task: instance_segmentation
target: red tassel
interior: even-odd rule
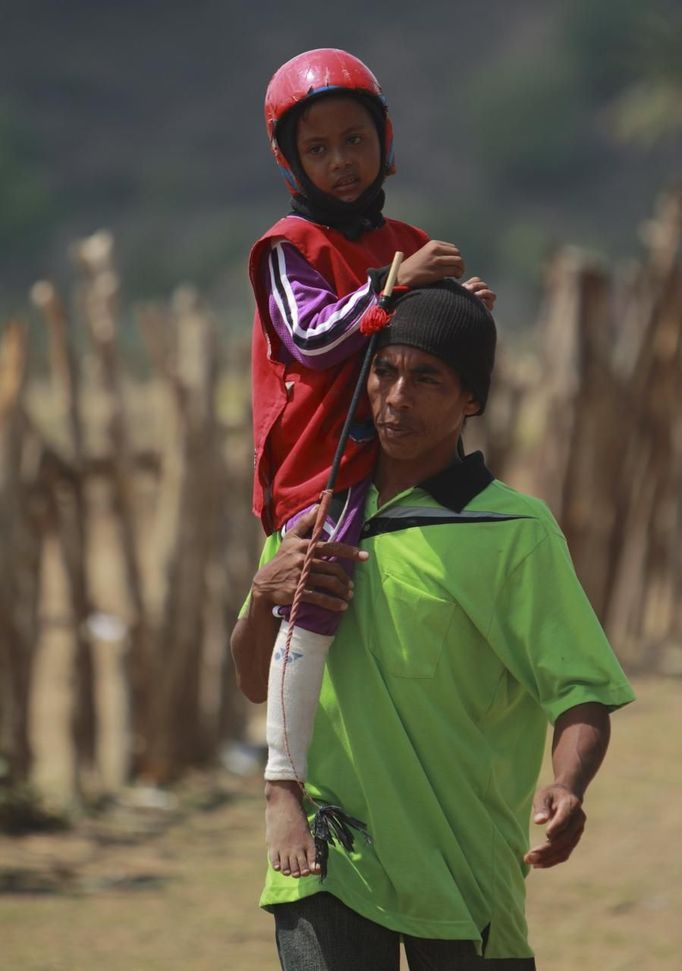
[[[389,324],[392,316],[381,305],[376,304],[367,310],[362,319],[360,325],[360,332],[364,335],[368,335],[380,330]]]
[[[382,329],[388,325],[393,315],[393,311],[389,312],[384,307],[390,305],[391,297],[395,297],[400,296],[409,290],[409,287],[402,285],[395,285],[390,295],[382,293],[379,298],[379,302],[370,308],[368,310],[362,318],[360,326],[360,332],[364,335],[369,335]]]

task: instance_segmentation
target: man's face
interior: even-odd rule
[[[382,451],[392,459],[415,464],[429,470],[447,465],[454,457],[457,442],[466,416],[475,414],[479,407],[471,393],[463,388],[456,373],[441,359],[424,351],[405,345],[391,345],[379,351],[373,361],[367,387],[373,418],[378,434]]]
[[[379,173],[381,160],[380,141],[370,112],[353,97],[327,97],[315,102],[305,111],[298,122],[296,144],[301,164],[307,176],[318,189],[344,202],[354,202],[374,181]]]

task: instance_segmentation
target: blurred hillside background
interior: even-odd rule
[[[0,6],[0,310],[5,315],[25,306],[27,288],[40,276],[66,280],[68,243],[103,226],[115,233],[126,296],[132,299],[159,297],[184,280],[201,287],[221,313],[224,328],[247,329],[251,310],[244,269],[249,244],[287,208],[287,194],[273,164],[264,133],[261,102],[269,76],[285,59],[307,48],[339,45],[367,61],[382,82],[396,127],[398,174],[388,183],[387,213],[423,226],[432,236],[457,242],[471,270],[491,281],[499,292],[499,317],[504,327],[521,328],[536,316],[541,263],[552,248],[568,240],[614,260],[638,255],[637,225],[649,214],[657,191],[679,178],[682,150],[682,9],[678,0],[556,0],[395,2],[389,6],[347,0],[342,6],[263,0],[256,4],[222,0],[59,0],[5,0]]]

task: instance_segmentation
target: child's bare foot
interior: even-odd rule
[[[319,873],[320,867],[315,861],[315,845],[301,803],[301,789],[295,780],[266,780],[265,792],[266,802],[266,835],[269,857],[272,867],[287,876],[298,877]]]

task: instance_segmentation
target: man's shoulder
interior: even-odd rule
[[[497,479],[492,479],[461,505],[457,501],[449,502],[443,484],[439,483],[440,492],[425,484],[408,491],[391,504],[368,518],[363,528],[362,539],[369,539],[385,533],[394,534],[393,545],[400,544],[413,556],[418,548],[423,556],[446,560],[475,557],[479,570],[487,563],[492,564],[497,572],[502,565],[502,573],[513,570],[517,564],[536,549],[545,544],[565,546],[565,537],[546,503],[540,499],[520,492]],[[414,542],[414,529],[423,531],[429,540],[425,547]],[[454,530],[458,540],[453,543]]]
[[[469,453],[461,462],[453,463],[437,474],[425,480],[398,500],[397,507],[379,514],[381,518],[403,519],[402,529],[406,520],[414,520],[417,525],[480,524],[484,526],[483,532],[490,533],[489,525],[509,524],[504,530],[504,535],[533,544],[550,534],[563,539],[563,535],[557,522],[547,504],[541,499],[521,492],[496,478],[487,467],[482,452]],[[407,507],[414,507],[414,516],[410,511]],[[499,540],[500,533],[494,530]]]
[[[467,508],[474,509],[489,507],[491,511],[503,514],[523,516],[537,520],[546,526],[560,532],[558,524],[548,505],[540,498],[521,492],[499,479],[494,478],[487,487],[477,494]]]
[[[528,552],[546,540],[552,544],[558,541],[561,546],[567,541],[555,517],[546,502],[539,498],[519,491],[498,479],[494,479],[466,506],[466,511],[471,514],[487,515],[516,523],[515,536],[519,539],[523,537],[522,545]]]

